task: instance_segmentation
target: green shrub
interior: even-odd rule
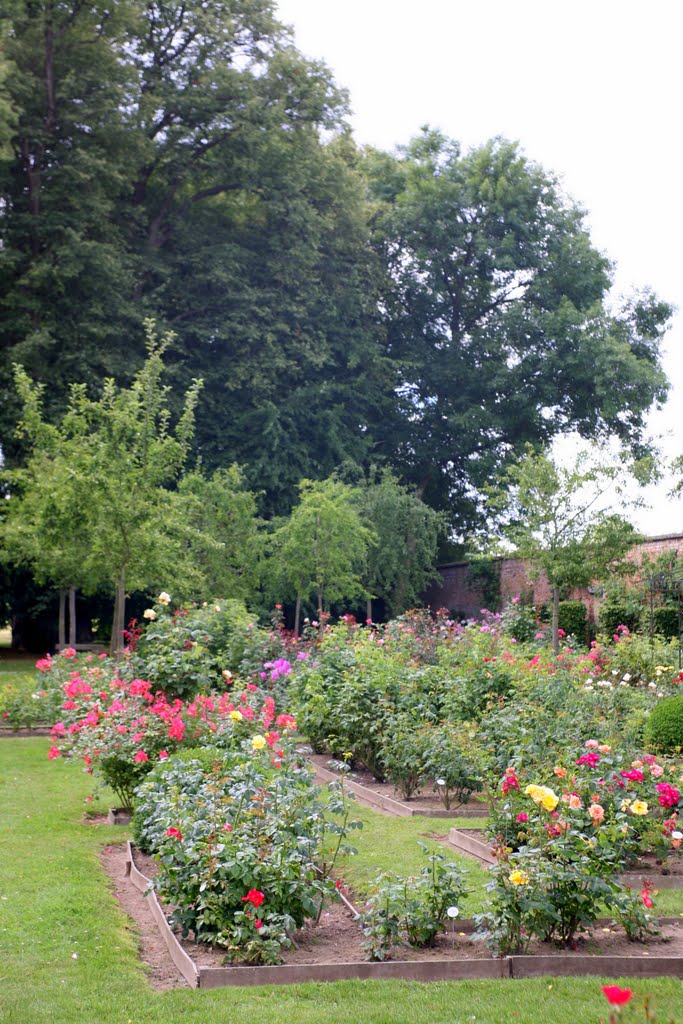
[[[307,919],[318,917],[323,901],[336,898],[336,889],[328,874],[335,862],[322,863],[325,847],[331,845],[339,853],[348,830],[360,824],[349,821],[344,802],[334,790],[327,809],[338,816],[334,823],[328,822],[319,789],[313,783],[311,770],[291,758],[273,760],[268,749],[208,763],[206,753],[189,759],[174,757],[157,765],[138,791],[135,832],[146,848],[155,854],[160,867],[153,884],[163,899],[175,908],[171,919],[186,937],[191,930],[196,940],[223,946],[229,961],[266,964],[280,962],[282,948],[291,945],[291,933]]]
[[[679,634],[679,619],[678,610],[674,608],[661,607],[654,610],[654,632],[659,635],[667,639],[678,638]]]
[[[223,685],[222,671],[237,672],[254,628],[252,618],[241,601],[227,600],[206,607],[182,609],[170,614],[165,606],[158,604],[151,610],[155,616],[146,627],[139,638],[128,669],[134,675],[150,680],[169,697],[188,698],[199,692],[215,689]]]
[[[585,604],[581,601],[577,600],[567,600],[559,602],[559,628],[563,630],[566,635],[575,637],[578,642],[582,644],[586,643],[587,635],[587,613]]]
[[[383,961],[395,945],[407,945],[414,947],[431,946],[444,925],[448,909],[452,906],[457,908],[465,895],[464,874],[456,864],[446,861],[444,854],[436,853],[428,856],[428,866],[423,867],[418,877],[404,878],[394,874],[381,874],[376,882],[376,889],[361,917],[365,940],[363,945],[368,960]],[[420,844],[426,854],[427,848]]]
[[[672,753],[683,748],[683,694],[663,699],[657,703],[649,715],[645,729],[645,740],[647,748],[664,753]]]
[[[643,610],[642,593],[634,592],[614,597],[608,596],[601,606],[598,615],[598,623],[601,633],[614,635],[619,626],[626,626],[631,633],[635,632],[639,629]]]

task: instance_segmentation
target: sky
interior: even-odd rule
[[[663,345],[663,364],[673,386],[664,411],[650,414],[649,429],[668,456],[683,454],[683,59],[683,2],[675,0],[483,0],[275,0],[280,20],[293,27],[296,46],[308,56],[323,60],[334,72],[337,83],[349,91],[356,142],[390,150],[408,141],[425,123],[437,127],[469,149],[496,135],[519,141],[527,156],[560,178],[568,195],[585,208],[593,243],[615,263],[615,298],[647,285],[679,309]],[[669,499],[670,479],[645,492],[651,507],[631,518],[646,535],[683,533],[683,499]],[[574,450],[572,440],[558,446],[560,455]]]

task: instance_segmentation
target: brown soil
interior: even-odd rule
[[[116,843],[104,848],[101,855],[101,862],[112,883],[112,893],[124,912],[134,922],[134,930],[138,937],[140,958],[146,967],[148,980],[152,987],[160,990],[181,987],[189,987],[173,963],[144,897],[125,874],[126,858],[126,843]]]
[[[640,858],[636,864],[629,868],[629,872],[643,875],[650,874],[655,875],[659,874],[678,877],[683,877],[683,856],[680,849],[677,851],[673,851],[671,855],[665,859],[656,857],[653,855],[646,855]]]
[[[126,914],[133,919],[139,938],[141,958],[146,966],[150,983],[156,990],[187,986],[174,966],[142,894],[125,875],[126,848],[124,843],[106,847],[102,855],[103,866],[112,880],[113,894]],[[295,934],[296,948],[285,952],[285,963],[293,965],[324,963],[356,963],[364,961],[361,929],[347,908],[335,903],[324,911],[319,925],[309,923]],[[587,955],[662,956],[683,956],[683,921],[661,925],[661,935],[649,939],[646,944],[632,943],[625,938],[622,929],[598,925],[577,940],[573,949],[560,951],[568,956]],[[475,942],[466,923],[456,922],[454,931],[449,929],[438,937],[433,948],[418,950],[400,947],[393,951],[393,960],[489,959],[491,953],[479,942]],[[224,954],[221,950],[182,939],[181,944],[199,967],[223,967]],[[137,867],[150,878],[156,872],[156,865],[152,859],[136,851],[135,856]],[[558,948],[551,944],[537,944],[528,951],[532,954],[558,954]]]
[[[446,810],[442,801],[430,788],[426,788],[413,795],[409,800],[405,800],[400,792],[392,784],[379,782],[370,772],[360,768],[354,768],[346,777],[351,781],[363,786],[375,793],[403,804],[418,814],[422,811],[438,811],[442,812]],[[468,803],[451,808],[448,812],[452,817],[458,817],[464,809],[470,810],[481,808],[481,817],[487,817],[488,810],[485,804],[478,802],[473,796]],[[314,753],[307,756],[314,766],[330,770],[330,756]]]

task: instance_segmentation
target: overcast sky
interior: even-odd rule
[[[651,416],[651,432],[665,435],[663,446],[669,455],[683,452],[683,250],[683,1],[667,0],[469,0],[276,0],[280,19],[294,28],[296,44],[306,55],[324,60],[333,70],[338,83],[349,89],[356,140],[390,150],[405,142],[427,122],[470,147],[498,134],[520,142],[528,156],[561,178],[568,194],[586,208],[593,242],[616,263],[615,286],[618,294],[647,285],[680,309],[665,342],[664,364],[673,386],[665,411]],[[652,510],[639,514],[638,526],[649,535],[683,531],[683,501],[671,502],[663,485],[650,495]]]

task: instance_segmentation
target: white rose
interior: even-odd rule
[[[145,610],[143,614],[143,618],[147,620],[152,621],[157,618],[156,612],[151,608]]]
[[[163,606],[169,605],[171,601],[171,597],[168,593],[162,592],[157,599],[157,603]]]

